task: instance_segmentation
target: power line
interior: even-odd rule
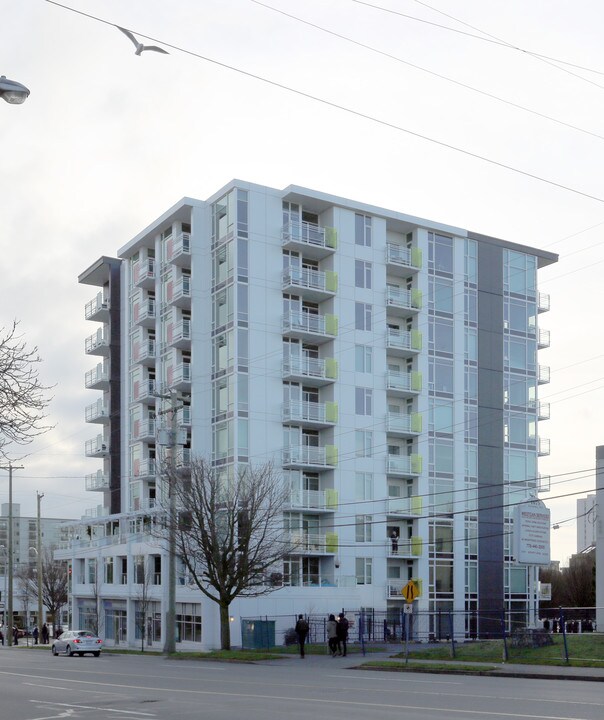
[[[141,37],[183,53],[264,83],[270,86],[289,92],[298,96],[357,117],[449,150],[537,181],[548,185],[597,202],[604,203],[604,198],[596,196],[569,186],[490,158],[441,140],[431,137],[361,111],[286,85],[232,65],[219,61],[157,38],[146,35],[136,30],[132,30],[135,34]],[[54,0],[45,0],[46,2],[104,24],[114,27],[119,27],[110,22],[59,3]]]

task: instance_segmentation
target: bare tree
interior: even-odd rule
[[[247,466],[234,477],[228,478],[204,459],[194,459],[191,464],[190,475],[183,479],[176,474],[169,476],[179,512],[175,520],[176,550],[181,557],[191,578],[203,594],[219,606],[222,649],[230,649],[229,605],[237,596],[257,596],[274,591],[277,585],[269,580],[270,573],[281,569],[282,559],[292,551],[292,546],[283,533],[283,508],[286,495],[281,478],[276,475],[271,464],[265,464],[254,467]]]
[[[62,608],[68,603],[68,570],[67,563],[63,561],[55,561],[53,556],[54,548],[43,548],[42,555],[42,601],[48,612],[52,616],[55,627],[60,623],[60,616]],[[38,589],[37,576],[34,568],[27,564],[17,573],[20,585],[27,584],[31,597],[37,600],[38,596]]]
[[[37,596],[37,592],[33,592],[36,587],[36,575],[32,566],[28,563],[24,563],[19,567],[15,573],[15,577],[17,581],[19,591],[18,595],[20,598],[23,609],[22,628],[27,632],[29,628],[30,622],[29,614],[31,605]],[[30,644],[26,634],[26,643]]]
[[[147,627],[149,616],[149,610],[152,600],[151,591],[153,575],[148,564],[149,559],[142,556],[135,560],[135,582],[138,587],[136,594],[137,609],[135,622],[140,634],[141,644],[141,652],[144,652],[148,631]]]
[[[15,320],[10,328],[0,328],[0,456],[6,457],[5,447],[11,443],[28,444],[37,436],[53,427],[44,423],[47,417],[46,412],[50,399],[47,394],[51,388],[42,384],[39,377],[37,366],[41,361],[37,347],[29,348],[18,330],[18,324]]]

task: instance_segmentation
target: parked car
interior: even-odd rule
[[[99,657],[102,649],[102,639],[98,637],[88,630],[75,630],[71,631],[65,631],[57,638],[52,642],[51,649],[52,654],[56,657],[60,654],[65,654],[69,656],[78,655],[82,656],[86,653],[92,653],[95,657]]]

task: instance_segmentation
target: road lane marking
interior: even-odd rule
[[[29,682],[25,682],[22,684],[29,686],[31,686],[43,688],[47,688],[55,690],[69,690],[69,688],[52,685],[45,685],[37,683]]]
[[[433,685],[437,684],[458,685],[462,685],[463,683],[459,681],[443,681],[439,680],[435,681],[423,680],[418,680],[404,677],[406,678],[396,678],[399,680],[415,684],[428,684]],[[368,673],[363,674],[365,675],[354,676],[354,679],[365,680],[385,680],[385,677],[379,677],[379,672],[377,673],[378,677],[365,677]],[[342,679],[346,679],[350,680],[351,676],[348,674],[342,674],[340,675],[326,675],[323,677],[328,677]]]
[[[30,702],[40,704],[51,706],[62,707],[75,709],[98,710],[103,712],[118,713],[130,716],[157,717],[157,713],[149,713],[138,711],[131,711],[120,709],[115,709],[77,704],[57,703],[51,702],[30,700]],[[73,710],[66,710],[72,714],[73,714]],[[65,717],[63,715],[56,717]]]

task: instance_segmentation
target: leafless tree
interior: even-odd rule
[[[37,347],[29,348],[18,330],[18,324],[15,320],[10,328],[0,328],[0,457],[6,457],[6,447],[12,443],[21,445],[30,443],[35,437],[49,430],[53,427],[45,423],[47,417],[46,412],[50,399],[47,394],[51,388],[41,383],[37,367],[41,361]]]
[[[171,491],[175,493],[176,504],[179,511],[175,522],[176,550],[183,561],[191,579],[203,594],[219,606],[222,649],[230,649],[229,605],[237,596],[257,596],[274,591],[277,585],[269,580],[270,574],[281,570],[283,558],[292,551],[292,546],[283,532],[283,509],[286,492],[280,477],[276,475],[271,464],[247,466],[234,477],[228,478],[205,459],[193,459],[188,476],[184,478],[175,473],[170,474]]]
[[[55,561],[53,556],[54,548],[43,548],[42,555],[42,601],[48,612],[52,616],[55,627],[60,623],[60,616],[62,608],[68,603],[68,570],[67,563],[63,561]],[[18,572],[19,583],[27,583],[32,598],[38,599],[38,589],[37,576],[32,566],[27,565]]]
[[[26,632],[29,628],[30,621],[29,614],[31,605],[37,596],[37,592],[33,592],[36,585],[36,576],[33,568],[29,563],[24,563],[19,567],[15,573],[15,577],[18,587],[18,593],[23,609],[22,627]],[[26,642],[28,645],[29,641],[27,638]]]
[[[138,561],[138,568],[135,572],[135,583],[137,584],[136,599],[137,604],[136,621],[136,626],[139,631],[141,640],[141,652],[144,652],[148,630],[147,625],[149,617],[149,609],[152,601],[151,592],[153,574],[148,564],[149,558],[142,556],[136,559],[135,566]]]

